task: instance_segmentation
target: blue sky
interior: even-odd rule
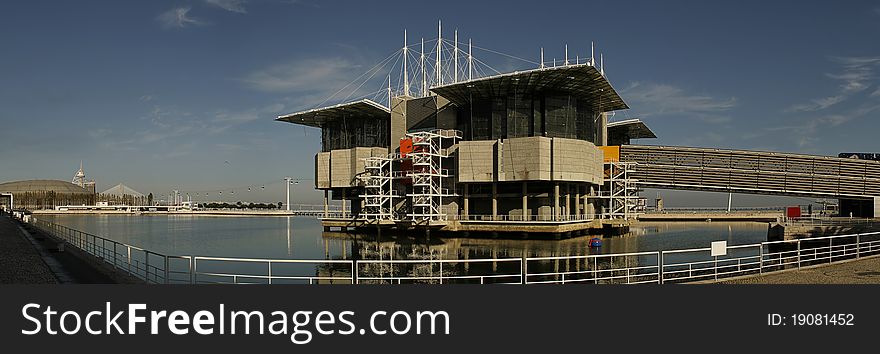
[[[0,181],[38,178],[70,180],[81,159],[101,190],[122,182],[144,193],[163,194],[172,189],[207,192],[213,200],[224,189],[224,200],[282,200],[282,176],[311,177],[313,156],[319,145],[319,131],[273,121],[276,115],[314,106],[401,46],[404,27],[412,38],[436,38],[436,21],[442,18],[447,38],[458,27],[461,38],[473,38],[476,45],[537,61],[541,46],[548,57],[562,58],[565,43],[572,55],[587,56],[591,40],[605,56],[606,75],[632,109],[615,114],[614,120],[641,116],[661,138],[644,143],[755,149],[834,155],[843,151],[878,152],[877,133],[880,129],[880,5],[876,2],[733,1],[724,3],[699,1],[484,2],[217,0],[161,1],[3,1],[0,13]],[[693,204],[726,202],[726,196],[670,193]],[[320,198],[307,181],[295,187],[296,202],[314,202]],[[484,60],[501,69],[523,64],[487,55]],[[775,203],[747,197],[748,202]]]

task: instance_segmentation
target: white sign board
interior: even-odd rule
[[[728,253],[726,253],[727,247],[727,241],[715,241],[711,243],[711,256],[715,257],[716,256],[724,256]]]

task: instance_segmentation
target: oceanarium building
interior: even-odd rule
[[[536,69],[475,77],[471,49],[460,50],[457,40],[445,45],[455,46],[447,57],[442,57],[443,39],[435,39],[435,52],[412,55],[411,48],[403,47],[402,84],[392,89],[389,75],[386,105],[367,98],[279,116],[277,120],[321,129],[321,151],[315,155],[315,188],[324,191],[325,210],[330,199],[342,201],[344,213],[335,216],[326,211],[322,221],[325,227],[417,228],[462,232],[576,233],[593,228],[623,227],[640,212],[645,200],[638,197],[638,186],[822,197],[854,197],[870,209],[878,209],[880,190],[880,163],[826,157],[694,148],[666,150],[662,147],[630,144],[632,139],[657,138],[638,118],[608,123],[609,113],[629,108],[604,74],[602,59],[570,58],[548,65],[543,58]],[[817,162],[838,167],[820,171]],[[426,58],[435,57],[433,66],[425,64]],[[805,162],[817,167],[802,171]],[[407,67],[408,56],[416,63]]]

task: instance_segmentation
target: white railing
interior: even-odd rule
[[[880,254],[880,232],[874,232],[728,246],[724,256],[711,256],[711,248],[698,248],[640,252],[568,256],[474,259],[331,260],[299,260],[166,255],[79,231],[57,224],[40,220],[31,220],[31,224],[71,246],[79,249],[114,267],[117,271],[136,277],[148,283],[191,283],[268,284],[292,283],[311,284],[394,284],[417,283],[441,284],[458,283],[489,284],[523,284],[572,283],[615,284],[674,283],[721,280],[739,276],[762,274],[832,263]]]

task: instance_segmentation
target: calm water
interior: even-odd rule
[[[437,238],[394,236],[383,237],[350,235],[338,233],[323,233],[318,220],[308,217],[244,217],[105,215],[39,216],[79,230],[165,254],[231,257],[304,259],[351,259],[354,253],[360,259],[434,259],[493,258],[531,256],[560,256],[651,251],[703,247],[708,247],[711,241],[727,240],[729,245],[758,243],[766,240],[767,223],[724,222],[640,223],[627,235],[604,238],[601,249],[589,249],[589,236],[560,240],[525,240]]]

